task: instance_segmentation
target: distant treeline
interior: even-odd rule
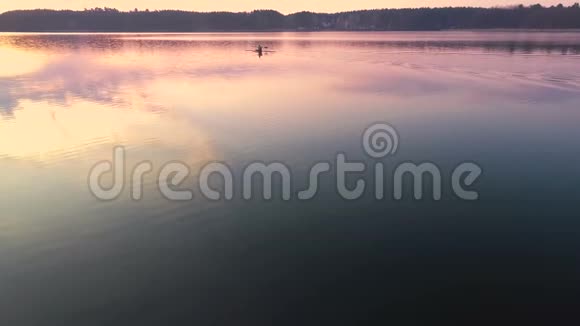
[[[140,11],[124,12],[108,8],[98,8],[81,11],[30,10],[6,12],[0,15],[0,31],[9,32],[70,31],[133,32],[169,31],[174,32],[288,30],[429,30],[462,29],[518,28],[541,29],[561,29],[580,28],[580,7],[577,3],[569,7],[561,5],[549,7],[538,5],[509,8],[434,8],[369,10],[327,14],[304,12],[287,15],[271,10],[261,10],[243,13],[215,12],[205,13],[167,10],[161,11]]]

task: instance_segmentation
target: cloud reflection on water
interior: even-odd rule
[[[308,34],[266,34],[125,35],[0,35],[0,57],[7,68],[0,77],[0,111],[5,122],[0,125],[0,137],[15,140],[8,146],[3,146],[1,155],[5,157],[31,157],[41,153],[65,153],[75,148],[101,142],[139,144],[155,139],[169,147],[180,144],[183,139],[212,139],[221,144],[229,143],[224,137],[233,137],[245,143],[260,142],[259,136],[236,130],[230,121],[240,121],[246,127],[264,128],[264,119],[277,117],[273,127],[281,137],[295,133],[295,128],[310,124],[314,127],[318,120],[303,118],[307,115],[321,114],[326,119],[340,121],[340,108],[389,106],[410,110],[435,103],[456,108],[478,101],[497,102],[505,101],[564,102],[575,98],[580,91],[580,77],[568,69],[577,57],[568,54],[555,62],[550,55],[577,53],[577,44],[566,34],[553,40],[540,33],[530,38],[510,42],[499,33],[482,39],[469,34],[450,34],[443,41],[428,33],[418,33],[412,42],[407,35],[372,33],[339,38],[332,33]],[[273,56],[260,59],[244,51],[259,42],[278,50]],[[42,135],[42,141],[27,140],[31,134]],[[215,132],[216,126],[229,130],[225,136]],[[509,58],[518,53],[517,65]],[[550,59],[550,70],[542,64]]]

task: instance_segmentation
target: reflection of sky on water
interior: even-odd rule
[[[188,34],[184,35],[0,35],[0,58],[4,69],[0,75],[0,138],[6,140],[0,150],[0,158],[31,160],[48,166],[73,159],[84,161],[86,165],[109,156],[111,146],[119,144],[131,147],[161,161],[171,158],[201,163],[213,159],[248,160],[252,157],[309,161],[308,157],[327,156],[338,150],[357,149],[360,130],[373,121],[387,120],[406,131],[409,143],[403,150],[421,159],[428,154],[450,162],[469,155],[479,157],[470,144],[497,150],[508,157],[518,152],[504,152],[504,145],[527,149],[526,139],[533,138],[542,146],[567,146],[572,138],[536,137],[553,133],[552,127],[543,122],[554,120],[570,132],[569,124],[577,115],[575,107],[580,89],[580,76],[576,68],[578,55],[563,55],[554,49],[574,48],[579,44],[578,35],[567,33],[455,33]],[[276,51],[260,59],[249,51],[258,41]],[[443,140],[435,146],[428,141],[434,135]],[[526,117],[527,130],[521,128],[521,117]],[[448,131],[450,124],[463,139]],[[492,135],[486,125],[498,126]],[[462,143],[461,148],[448,148],[455,143]],[[551,116],[555,109],[561,113],[559,117]]]
[[[486,33],[452,32],[448,33],[326,33],[150,35],[0,35],[0,210],[0,305],[21,324],[99,321],[105,310],[115,316],[154,314],[161,320],[174,313],[176,305],[184,315],[206,316],[212,306],[215,316],[229,316],[240,301],[249,302],[248,316],[262,316],[280,301],[280,312],[288,308],[278,283],[304,295],[339,287],[340,299],[355,279],[369,281],[362,289],[392,298],[424,298],[427,288],[442,294],[485,280],[485,286],[521,294],[521,275],[537,277],[548,266],[570,271],[570,280],[579,274],[566,263],[577,261],[577,201],[579,197],[580,153],[578,148],[580,111],[579,33]],[[145,201],[131,202],[126,192],[119,201],[103,203],[90,196],[86,182],[89,167],[111,156],[113,145],[126,145],[129,169],[143,159],[157,166],[172,160],[183,160],[195,170],[208,161],[225,160],[238,173],[250,160],[282,161],[290,165],[300,186],[308,167],[320,160],[333,159],[339,150],[352,159],[364,157],[360,144],[362,129],[377,121],[387,121],[397,128],[401,139],[399,153],[384,160],[388,169],[403,161],[439,163],[448,182],[450,170],[463,160],[476,161],[485,170],[478,186],[482,200],[468,203],[446,198],[443,202],[340,201],[327,191],[309,203],[248,202],[208,203],[197,197],[190,203],[167,202],[156,191],[155,175],[145,177]],[[247,51],[259,42],[277,51],[261,58]],[[231,318],[247,325],[242,312]],[[195,188],[193,175],[183,187]],[[305,301],[309,308],[322,303]],[[498,279],[488,278],[494,268]]]
[[[331,33],[309,34],[306,38],[315,45],[315,50],[301,50],[302,34],[281,33],[281,37],[275,34],[270,36],[237,34],[198,36],[170,35],[162,38],[154,35],[135,37],[119,35],[115,36],[51,35],[40,37],[28,35],[5,35],[0,40],[3,90],[1,106],[6,110],[13,107],[16,99],[21,98],[63,101],[66,94],[113,105],[124,99],[113,97],[125,84],[137,88],[148,80],[168,78],[181,75],[193,78],[205,78],[209,76],[233,77],[252,74],[276,74],[289,68],[305,70],[316,68],[321,73],[335,72],[338,65],[347,60],[361,64],[344,72],[367,80],[371,89],[385,81],[385,68],[403,67],[408,71],[412,81],[412,69],[422,73],[454,73],[484,78],[543,82],[546,87],[555,84],[578,86],[578,75],[565,68],[578,59],[574,56],[563,56],[561,65],[545,55],[546,46],[576,45],[574,34],[549,38],[541,32],[514,43],[515,48],[529,46],[538,56],[503,56],[505,48],[492,48],[489,53],[471,53],[461,48],[458,53],[449,52],[439,53],[436,48],[424,47],[423,42],[436,41],[437,37],[450,38],[438,41],[442,49],[453,49],[453,41],[471,42],[476,49],[492,39],[498,42],[507,37],[520,34],[488,33],[484,35],[459,33],[432,34],[418,33],[411,42],[406,34],[380,38],[376,35],[365,40],[350,36],[345,40]],[[257,67],[249,54],[245,56],[237,52],[261,41],[281,50],[269,63],[266,58]],[[387,46],[400,50],[406,48],[401,39],[410,47],[417,47],[417,52],[383,52],[382,47]],[[430,82],[436,87],[440,84],[433,77]],[[423,90],[421,83],[417,84],[410,85]],[[373,73],[381,79],[368,75]],[[544,65],[550,61],[549,69]],[[469,35],[462,38],[456,35]]]
[[[387,110],[392,119],[414,120],[416,114],[437,115],[464,111],[485,104],[490,112],[506,105],[570,105],[580,93],[580,75],[573,69],[579,58],[574,55],[549,54],[553,47],[576,46],[576,34],[517,33],[493,33],[415,33],[412,42],[406,33],[234,34],[148,35],[3,35],[0,39],[0,56],[7,67],[0,76],[0,108],[4,121],[0,127],[0,137],[17,140],[2,148],[2,157],[56,157],[97,145],[121,143],[141,147],[152,142],[174,145],[185,151],[190,138],[200,137],[221,147],[222,157],[236,148],[251,147],[276,139],[287,144],[296,141],[296,129],[309,128],[311,137],[332,136],[336,125],[352,123],[366,124],[380,109]],[[278,51],[260,59],[246,50],[259,41]],[[509,51],[502,45],[510,40],[519,51]],[[41,140],[31,139],[32,130],[34,135],[44,135]],[[485,111],[476,111],[473,115],[486,115]],[[185,157],[196,156],[191,150]]]

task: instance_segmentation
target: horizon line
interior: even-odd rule
[[[136,8],[137,11],[133,10],[121,10],[111,7],[99,7],[85,8],[80,10],[70,9],[53,9],[47,8],[25,9],[16,9],[0,12],[0,15],[11,12],[34,11],[52,11],[56,12],[63,11],[82,12],[97,9],[108,9],[115,10],[121,13],[146,12],[154,12],[171,11],[197,13],[250,13],[256,11],[272,11],[277,12],[285,16],[301,13],[326,14],[335,14],[364,11],[389,10],[407,10],[430,9],[458,9],[462,8],[475,9],[514,9],[521,5],[522,5],[527,9],[538,4],[523,5],[524,4],[512,4],[514,5],[496,6],[491,6],[487,7],[481,6],[460,6],[410,7],[391,8],[385,7],[381,8],[361,9],[347,10],[343,11],[327,12],[311,11],[305,10],[288,13],[284,13],[278,10],[262,8],[263,9],[254,9],[247,11],[229,11],[225,10],[203,11],[176,9],[156,9],[152,10],[147,8],[144,9]],[[546,6],[539,3],[543,8],[557,7],[555,6]],[[571,8],[572,5],[568,6],[564,6],[564,8]]]

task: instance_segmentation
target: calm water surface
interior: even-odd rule
[[[564,318],[566,309],[579,304],[580,184],[580,32],[441,32],[429,33],[113,34],[0,34],[0,325],[156,325],[165,320],[193,325],[235,325],[325,322],[405,321],[407,325],[462,317],[458,311],[493,320],[495,313],[479,314],[484,304],[522,319],[535,319],[538,312],[553,308],[552,318]],[[197,195],[191,202],[168,202],[157,190],[155,176],[146,176],[143,201],[131,201],[127,190],[117,201],[105,202],[93,198],[87,185],[88,172],[95,163],[111,159],[114,146],[125,145],[129,168],[146,159],[156,166],[178,160],[190,164],[193,174],[181,187],[195,189],[197,170],[210,161],[226,161],[237,174],[251,161],[282,161],[291,167],[297,188],[305,186],[309,167],[320,160],[332,160],[339,151],[373,165],[360,146],[364,128],[379,120],[397,127],[401,141],[398,153],[383,160],[388,169],[406,161],[438,163],[443,174],[443,200],[393,200],[388,185],[386,199],[377,201],[370,192],[352,203],[339,199],[330,180],[322,181],[320,194],[312,201],[241,201],[238,188],[233,202],[210,202]],[[474,202],[460,201],[450,190],[450,173],[458,163],[475,162],[485,170],[475,186],[481,199]],[[272,49],[261,58],[248,50],[260,43]]]

